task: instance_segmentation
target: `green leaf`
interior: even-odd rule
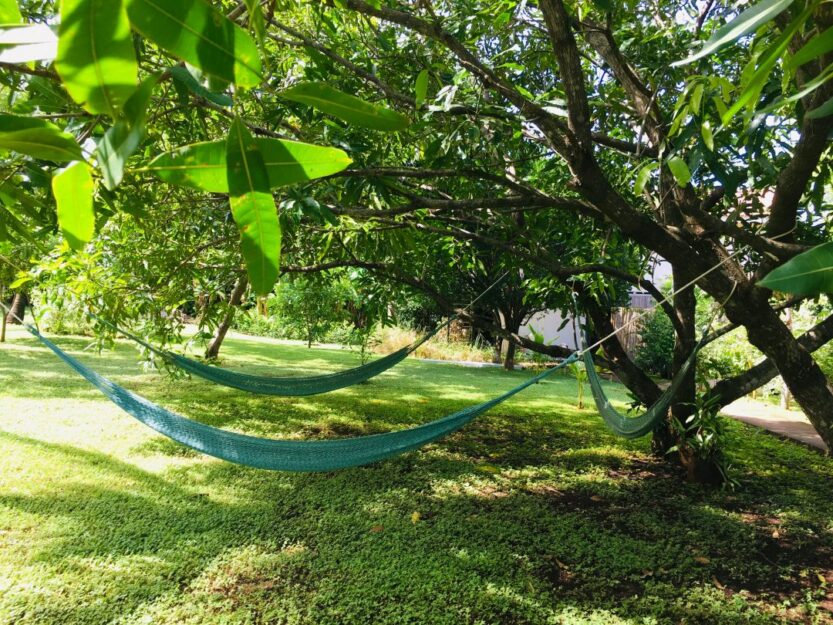
[[[256,87],[262,80],[262,68],[257,46],[249,34],[203,0],[128,0],[127,10],[131,23],[136,30],[167,52],[199,68],[204,73],[245,88]]]
[[[339,149],[291,141],[269,138],[254,138],[264,160],[271,189],[333,174],[343,170],[352,162],[345,152]],[[158,156],[146,167],[138,171],[151,171],[167,183],[192,187],[209,192],[224,193],[228,192],[226,169],[226,149],[223,141],[192,144]]]
[[[124,108],[125,119],[117,121],[112,127],[108,129],[98,145],[97,155],[99,167],[101,171],[105,187],[109,190],[115,189],[120,183],[123,177],[125,160],[132,155],[139,146],[145,135],[145,124],[147,113],[147,108],[155,86],[158,82],[160,75],[156,74],[145,79],[126,102]]]
[[[790,6],[794,0],[764,0],[744,11],[728,23],[717,30],[705,43],[701,49],[683,60],[672,63],[672,67],[688,64],[705,57],[728,45],[774,18]]]
[[[56,65],[56,69],[71,97],[88,111],[97,114],[107,114],[115,119],[136,87],[138,70],[128,18],[122,0],[61,0],[61,18]]]
[[[129,156],[134,153],[140,144],[144,134],[144,127],[131,129],[127,122],[120,120],[110,128],[106,132],[98,144],[97,157],[99,168],[102,174],[104,186],[109,190],[115,189],[121,182],[124,172],[124,163]]]
[[[0,0],[0,23],[5,24],[14,24],[21,23],[23,20],[16,0]]]
[[[763,88],[770,79],[773,70],[778,60],[787,49],[795,34],[801,27],[812,12],[812,7],[808,6],[795,18],[775,41],[761,56],[757,68],[745,82],[743,89],[735,102],[723,115],[721,120],[724,125],[728,124],[732,117],[746,106],[753,108],[757,102]]]
[[[831,27],[813,37],[789,59],[785,65],[787,69],[794,69],[824,54],[833,50],[833,27]]]
[[[28,283],[33,281],[33,276],[26,275],[17,279],[9,285],[9,290],[14,290],[18,289],[24,285]]]
[[[93,194],[94,188],[89,166],[83,162],[76,162],[71,164],[52,178],[52,188],[57,205],[58,222],[64,237],[72,249],[79,250],[83,248],[85,244],[91,240],[94,234],[95,218],[93,207]]]
[[[705,144],[709,151],[714,151],[714,137],[709,120],[704,120],[701,125],[701,135]]]
[[[83,160],[83,155],[80,147],[73,136],[60,130],[57,126],[44,120],[35,119],[18,116],[0,114],[0,150],[9,150],[41,159],[59,162],[67,162],[77,160]]]
[[[821,293],[833,293],[833,241],[818,246],[796,256],[784,264],[772,271],[757,284],[773,290],[800,295],[815,295]]]
[[[616,5],[612,0],[593,0],[593,4],[600,10],[604,12],[612,12]]]
[[[35,61],[50,60],[54,59],[57,53],[58,38],[49,26],[42,24],[27,24],[25,25],[6,25],[0,28],[0,62],[7,63],[26,63]]]
[[[419,72],[415,81],[415,105],[418,110],[425,102],[429,84],[429,72],[424,69]]]
[[[805,114],[805,118],[813,119],[825,117],[833,114],[833,97],[816,108],[809,111]]]
[[[204,86],[198,80],[187,68],[179,66],[170,67],[169,71],[174,80],[196,95],[212,102],[220,106],[228,107],[232,106],[233,102],[231,97],[225,94],[211,92]]]
[[[266,37],[266,29],[264,16],[261,4],[261,0],[245,0],[246,9],[249,17],[248,21],[250,28],[254,34],[261,48],[263,48]]]
[[[780,97],[764,108],[759,110],[759,114],[765,114],[781,108],[796,101],[800,100],[823,85],[833,77],[833,65],[829,65],[822,72],[806,83],[795,93],[787,97]]]
[[[24,116],[5,114],[0,114],[0,133],[16,131],[36,128],[41,129],[50,129],[60,131],[58,127],[47,120]]]
[[[681,187],[687,186],[691,178],[691,173],[685,161],[681,157],[674,156],[667,161],[667,164],[678,185]]]
[[[296,102],[312,106],[326,114],[331,115],[348,123],[375,130],[386,131],[397,131],[406,128],[410,123],[409,119],[403,115],[390,109],[369,103],[354,96],[349,95],[320,82],[306,82],[297,85],[280,93],[283,98]]]
[[[650,162],[643,166],[639,171],[637,175],[634,187],[634,190],[637,195],[641,195],[645,188],[650,177],[651,172],[657,169],[660,165],[656,162]]]
[[[147,111],[153,92],[162,75],[157,73],[146,77],[130,96],[124,106],[123,111],[125,117],[132,126],[144,125],[147,117]]]
[[[251,285],[257,294],[266,295],[271,291],[279,275],[281,243],[281,228],[274,199],[271,194],[268,173],[258,146],[246,127],[238,118],[233,122],[226,143],[227,178],[232,215],[241,234],[241,245]]]

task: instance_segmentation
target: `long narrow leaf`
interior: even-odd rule
[[[372,104],[358,98],[335,89],[325,83],[317,82],[308,82],[299,84],[280,93],[283,98],[311,106],[327,114],[338,118],[348,123],[375,130],[386,131],[397,131],[406,128],[410,122],[407,117],[391,109]]]
[[[788,26],[769,48],[762,54],[756,70],[748,80],[738,98],[722,117],[721,121],[725,125],[730,121],[732,117],[745,107],[751,107],[756,104],[763,88],[770,78],[772,71],[778,60],[787,49],[790,42],[812,12],[812,7],[806,7]]]
[[[205,73],[246,88],[258,86],[262,79],[262,68],[257,46],[249,34],[203,0],[128,0],[127,10],[132,25],[137,31],[169,53],[199,68]]]
[[[833,242],[820,245],[796,256],[786,263],[772,271],[757,284],[773,290],[800,295],[814,295],[822,293],[833,293]]]
[[[0,28],[0,62],[9,63],[24,63],[54,59],[57,53],[58,38],[49,26],[42,24],[27,24],[25,25],[6,25]]]
[[[88,111],[97,114],[107,114],[114,118],[118,116],[124,104],[136,88],[138,70],[128,18],[122,0],[61,0],[61,17],[56,68],[70,96]]]
[[[787,69],[794,69],[832,50],[833,50],[833,26],[814,36],[800,49],[790,58],[786,65]]]
[[[271,291],[279,275],[281,244],[281,229],[275,201],[270,192],[268,173],[258,146],[245,126],[238,118],[234,120],[226,142],[227,177],[232,215],[241,234],[241,245],[251,285],[257,294],[266,295]]]
[[[99,167],[101,171],[105,187],[109,190],[115,189],[120,183],[123,177],[125,161],[132,155],[139,146],[145,135],[145,124],[147,108],[154,88],[159,80],[160,75],[152,75],[144,80],[127,101],[124,106],[124,119],[117,121],[105,134],[98,145],[97,154]]]
[[[93,205],[93,182],[89,167],[85,162],[75,162],[64,169],[52,178],[52,187],[57,206],[58,222],[64,237],[72,249],[79,250],[94,236],[95,220]]]
[[[346,153],[339,149],[291,141],[268,138],[254,138],[263,158],[271,189],[334,174],[345,169],[352,162]],[[226,172],[226,147],[223,141],[192,144],[158,156],[148,166],[138,171],[150,171],[166,182],[172,184],[192,187],[208,192],[225,193],[229,191]]]
[[[66,162],[83,159],[83,155],[80,147],[74,138],[51,124],[47,126],[25,127],[19,130],[3,131],[0,122],[0,150],[9,150],[41,159],[59,162]]]
[[[742,12],[735,18],[715,32],[705,43],[701,49],[682,60],[672,63],[671,66],[679,66],[691,63],[705,57],[730,44],[745,35],[755,30],[760,26],[774,18],[790,6],[794,0],[764,0]]]

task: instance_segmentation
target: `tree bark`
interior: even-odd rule
[[[15,294],[9,313],[5,317],[6,322],[15,325],[19,325],[23,322],[19,321],[24,318],[26,308],[29,302],[27,293],[19,292]]]
[[[767,303],[766,294],[762,289],[753,288],[749,295],[730,302],[725,309],[730,320],[744,324],[751,343],[766,355],[775,366],[810,421],[829,448],[833,449],[833,390],[829,381],[810,354],[793,335]]]
[[[229,300],[229,307],[218,329],[215,337],[207,349],[205,354],[205,358],[210,360],[218,358],[220,348],[232,324],[236,308],[240,305],[244,294],[248,285],[248,280],[245,274],[240,277],[231,294]]]
[[[661,391],[651,378],[642,371],[631,359],[616,335],[604,342],[602,346],[610,368],[619,380],[645,405],[651,405],[660,397]],[[588,315],[597,334],[601,336],[606,336],[613,333],[615,329],[611,320],[611,308],[602,306],[595,298],[589,297],[582,299],[582,307]]]
[[[515,357],[517,346],[514,340],[510,339],[506,342],[508,343],[506,352],[503,364],[503,368],[507,370],[514,370],[515,362]],[[517,328],[512,331],[517,332]]]

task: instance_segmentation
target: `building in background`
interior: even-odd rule
[[[529,337],[533,331],[543,335],[545,344],[561,346],[573,350],[578,348],[571,315],[564,316],[560,311],[548,310],[533,314],[530,318],[519,330],[520,336]],[[647,292],[634,287],[631,291],[629,306],[624,309],[617,310],[613,317],[614,326],[619,327],[629,322],[638,311],[653,308],[656,303],[654,297]],[[671,279],[672,273],[671,265],[663,259],[655,258],[645,275],[658,289],[663,289]],[[638,345],[638,328],[632,328],[620,334],[620,338],[628,352],[632,353]],[[581,318],[575,326],[579,328],[585,319]]]

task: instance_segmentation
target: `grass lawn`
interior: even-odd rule
[[[443,442],[373,466],[325,474],[289,474],[253,470],[202,457],[160,437],[113,406],[19,328],[0,349],[0,624],[119,624],[296,623],[322,624],[598,623],[831,623],[833,600],[833,460],[736,423],[731,424],[731,454],[742,486],[735,494],[684,484],[677,473],[648,455],[648,440],[626,442],[609,434],[593,410],[575,408],[575,380],[559,376],[522,393]],[[172,380],[141,368],[130,344],[98,357],[81,338],[59,338],[59,344],[128,388],[181,413],[213,425],[270,437],[317,438],[375,433],[428,421],[511,388],[528,374],[409,361],[364,385],[312,398],[267,398],[247,395],[194,380]],[[273,373],[330,371],[357,364],[354,354],[236,339],[224,345],[225,365]],[[610,394],[624,401],[622,389],[611,385]]]

